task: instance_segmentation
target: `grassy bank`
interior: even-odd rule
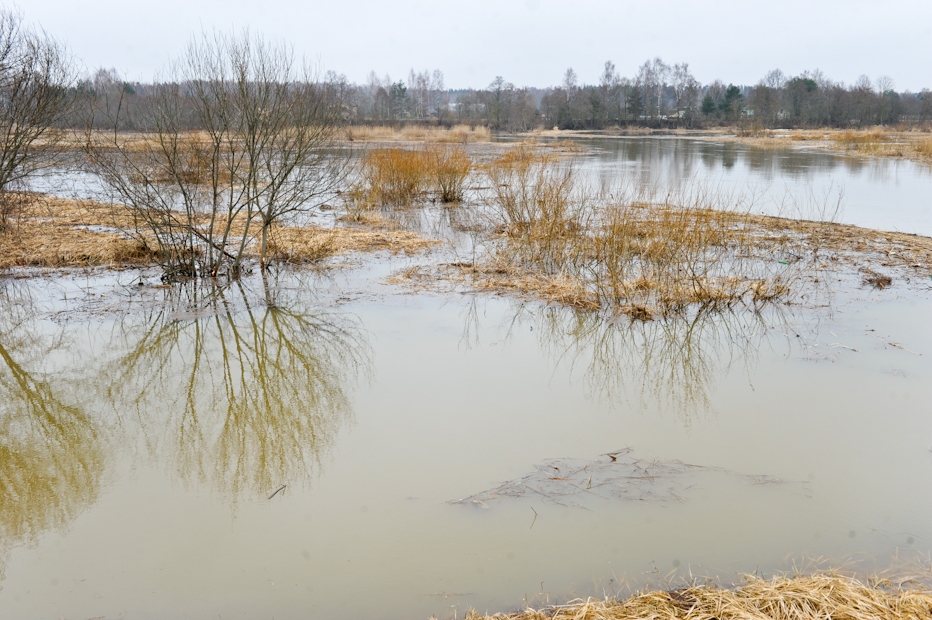
[[[769,580],[750,577],[741,588],[729,589],[713,586],[694,586],[671,591],[654,591],[636,594],[626,599],[589,600],[507,614],[488,616],[473,612],[465,617],[472,620],[605,620],[649,619],[656,620],[925,620],[932,617],[932,591],[925,589],[908,589],[886,580],[860,580],[831,573],[820,573],[807,576],[779,577]]]
[[[72,200],[37,194],[17,194],[10,199],[17,201],[4,228],[0,232],[0,269],[19,267],[61,268],[103,266],[114,268],[154,264],[158,261],[144,229],[138,229],[131,210],[121,205],[110,205],[88,200]],[[327,228],[312,226],[279,226],[274,229],[270,246],[272,256],[285,262],[308,263],[347,253],[383,251],[408,253],[422,251],[438,243],[409,231],[387,230],[368,230],[341,227]]]
[[[783,148],[799,146],[870,156],[907,159],[921,162],[932,163],[932,130],[910,129],[885,126],[860,129],[823,128],[819,129],[767,129],[747,127],[718,127],[690,130],[686,129],[612,128],[601,130],[538,130],[521,135],[528,139],[542,138],[555,139],[559,138],[583,140],[589,138],[637,136],[676,136],[704,140],[737,142],[763,148]]]
[[[803,146],[853,154],[878,157],[907,159],[932,164],[932,132],[928,131],[899,129],[892,127],[875,127],[856,130],[826,129],[798,130],[768,130],[738,129],[727,139],[760,147],[781,148],[791,146]]]
[[[412,125],[390,126],[359,125],[343,127],[338,134],[338,138],[348,141],[375,142],[420,142],[453,143],[489,142],[491,138],[491,131],[484,126],[457,125],[449,128],[443,127]]]

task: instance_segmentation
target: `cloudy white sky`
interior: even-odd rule
[[[623,75],[632,75],[646,58],[659,56],[669,63],[687,61],[702,83],[717,79],[740,84],[755,84],[769,69],[778,68],[791,75],[818,68],[834,79],[850,83],[862,75],[891,75],[898,90],[932,87],[932,0],[712,0],[692,1],[670,0],[476,0],[472,1],[416,0],[83,0],[29,0],[18,5],[27,19],[67,42],[86,67],[114,67],[131,80],[147,81],[200,30],[244,28],[293,43],[297,52],[360,83],[371,70],[398,79],[412,69],[442,69],[448,87],[484,87],[498,75],[521,86],[546,86],[558,83],[567,66],[575,68],[581,82],[596,83],[605,60],[613,60]]]

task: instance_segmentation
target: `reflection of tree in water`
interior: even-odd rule
[[[39,364],[56,347],[56,343],[37,329],[34,309],[27,289],[7,281],[0,289],[0,430],[0,580],[4,572],[3,558],[7,550],[18,544],[35,542],[42,533],[53,528],[65,526],[96,499],[104,466],[103,433],[98,423],[80,405],[67,403],[63,395],[72,391],[56,385],[41,373],[29,368]]]
[[[339,429],[352,418],[345,387],[348,381],[368,369],[368,345],[353,319],[328,312],[301,309],[297,304],[279,304],[269,296],[256,308],[249,301],[250,294],[241,286],[209,289],[190,285],[169,289],[169,302],[147,313],[140,325],[124,325],[122,332],[129,350],[117,363],[110,395],[118,410],[127,405],[137,410],[151,450],[159,457],[173,458],[183,480],[208,481],[234,501],[241,494],[267,493],[281,485],[306,483],[319,468]]]
[[[651,406],[676,412],[687,422],[710,409],[710,395],[717,378],[724,376],[735,364],[753,365],[760,347],[768,345],[774,328],[785,323],[787,319],[776,306],[767,315],[757,312],[700,310],[688,317],[677,317],[647,322],[630,320],[626,317],[609,318],[597,313],[551,306],[534,308],[522,305],[515,308],[507,322],[509,335],[516,327],[528,325],[532,327],[541,347],[556,364],[567,364],[573,371],[580,370],[593,391],[612,402],[637,400],[644,407]],[[475,329],[476,313],[474,306],[468,311],[467,336]]]

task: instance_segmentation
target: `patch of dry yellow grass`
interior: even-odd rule
[[[670,591],[655,591],[638,594],[624,600],[590,600],[514,613],[486,616],[473,612],[465,617],[470,620],[625,620],[633,619],[672,620],[926,620],[932,616],[932,591],[924,589],[904,589],[885,582],[863,581],[831,573],[821,573],[807,576],[779,577],[768,580],[749,576],[745,585],[736,589],[706,586],[696,586]]]
[[[932,238],[885,232],[822,221],[809,221],[751,214],[738,197],[723,195],[719,189],[700,186],[666,194],[620,189],[618,193],[594,193],[577,183],[572,166],[525,146],[515,147],[487,165],[489,211],[475,217],[485,238],[484,249],[471,263],[452,263],[433,268],[421,268],[397,275],[396,280],[410,280],[422,285],[433,278],[484,291],[511,292],[548,302],[590,310],[601,309],[642,320],[683,313],[692,308],[727,308],[739,303],[757,308],[768,303],[790,301],[806,290],[806,282],[819,283],[822,274],[845,265],[892,284],[890,275],[875,271],[882,267],[896,268],[907,277],[932,275]]]
[[[884,127],[876,127],[858,130],[824,129],[804,130],[752,130],[745,128],[738,129],[735,136],[731,138],[724,138],[762,148],[783,148],[796,144],[808,144],[839,151],[882,157],[906,158],[916,161],[932,162],[932,135],[927,131],[907,131]],[[722,140],[717,136],[709,139]]]
[[[90,201],[76,201],[36,195],[20,194],[22,203],[16,218],[12,220],[8,229],[0,233],[0,270],[18,266],[49,267],[114,266],[151,263],[153,258],[146,247],[138,241],[119,234],[112,227],[129,222],[129,212],[113,211],[108,206]]]
[[[271,256],[289,263],[300,263],[315,262],[330,256],[355,252],[366,252],[387,251],[395,254],[399,253],[412,254],[430,249],[438,245],[438,241],[426,238],[409,231],[378,231],[346,228],[290,227],[281,227],[274,230],[270,246]]]
[[[466,182],[473,168],[473,162],[462,146],[443,144],[424,144],[405,148],[377,148],[367,151],[361,159],[359,180],[346,194],[349,219],[361,223],[366,213],[381,208],[397,209],[413,206],[429,192],[444,203],[460,202],[464,195]]]
[[[87,200],[72,200],[33,194],[20,194],[22,203],[9,227],[0,233],[0,269],[25,266],[57,268],[95,266],[120,267],[143,264],[155,264],[157,258],[149,248],[154,246],[147,244],[145,231],[136,234],[131,210],[121,205],[109,205]],[[376,231],[345,228],[308,227],[276,227],[273,232],[272,250],[278,259],[299,263],[315,262],[338,254],[381,251],[412,253],[428,249],[439,243],[412,232],[400,231]],[[121,230],[134,231],[133,236],[122,234]]]
[[[491,140],[491,132],[486,126],[457,125],[450,128],[433,126],[405,125],[400,127],[386,126],[351,126],[342,128],[338,136],[348,141],[377,142],[381,141],[388,142],[404,141],[421,142],[458,143],[463,144],[474,142],[487,142]]]

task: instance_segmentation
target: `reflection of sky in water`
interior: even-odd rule
[[[629,179],[666,185],[677,179],[693,179],[721,184],[730,189],[763,191],[778,199],[787,193],[799,196],[810,193],[820,197],[844,189],[844,209],[838,219],[843,222],[874,228],[932,235],[932,167],[905,160],[857,157],[806,148],[758,148],[737,144],[673,138],[624,138],[620,139],[587,139],[578,141],[585,151],[579,156],[584,168],[593,171],[599,181],[612,181],[620,174]]]

